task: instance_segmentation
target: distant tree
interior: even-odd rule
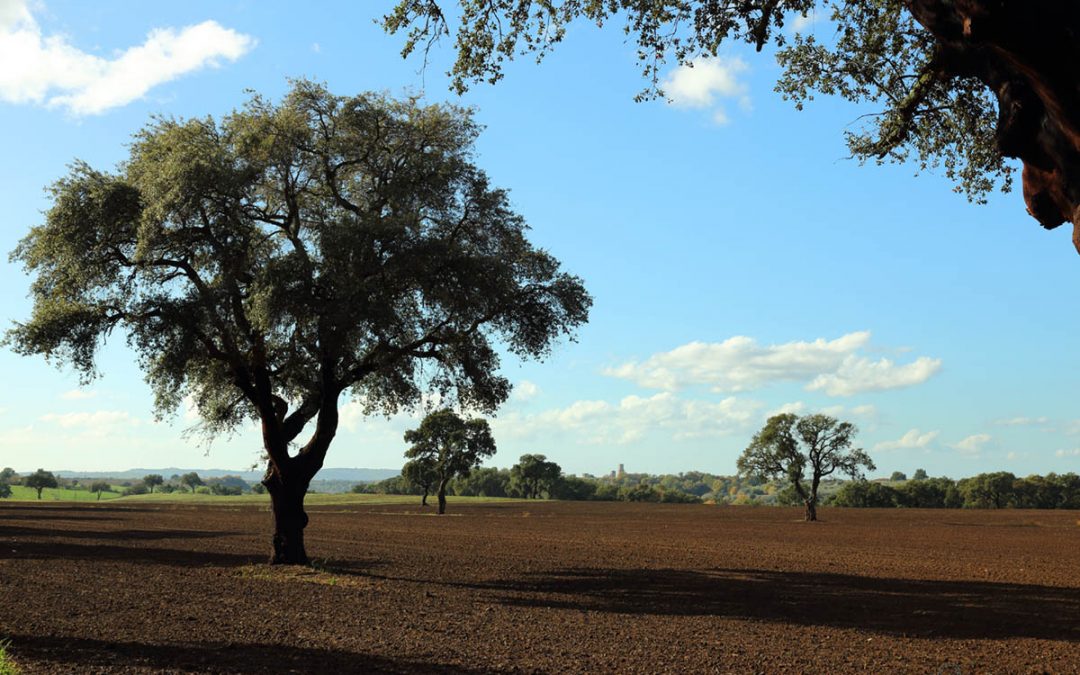
[[[151,494],[154,492],[154,487],[162,485],[164,482],[163,476],[159,474],[150,474],[143,477],[143,482]]]
[[[179,480],[180,484],[189,488],[193,495],[197,487],[204,485],[204,482],[197,472],[192,472],[181,475]]]
[[[0,498],[7,498],[11,497],[12,491],[10,485],[6,482],[0,480]]]
[[[96,481],[91,484],[90,489],[91,493],[97,493],[97,500],[99,501],[103,492],[112,492],[113,490],[111,485],[104,481]]]
[[[491,457],[497,450],[487,421],[483,419],[464,420],[451,410],[443,409],[428,414],[422,421],[419,427],[405,432],[404,440],[412,445],[404,452],[407,458],[431,463],[437,476],[438,514],[445,514],[447,485],[455,478],[466,476],[486,458]]]
[[[575,476],[562,476],[552,484],[549,490],[549,496],[553,499],[562,500],[583,501],[592,499],[597,492],[597,482]]]
[[[926,480],[928,477],[927,473],[924,469],[920,468],[914,472],[911,480],[915,481]]]
[[[427,498],[432,489],[440,481],[434,457],[424,456],[406,462],[402,469],[402,476],[408,484],[421,490],[422,496],[421,502],[422,506],[427,506]]]
[[[521,496],[527,499],[540,498],[543,494],[548,493],[560,478],[562,474],[561,467],[554,462],[547,460],[544,454],[525,454],[520,457],[518,463],[512,467],[510,471],[512,483],[520,492]]]
[[[265,486],[258,482],[255,482],[251,487],[251,491],[256,494],[265,494],[266,490]]]
[[[897,482],[908,481],[907,477],[905,473],[900,471],[894,471],[890,476],[890,481]]]
[[[834,506],[864,508],[890,508],[896,506],[898,497],[896,489],[880,483],[863,480],[855,480],[846,483],[833,495],[829,503]]]
[[[468,476],[462,477],[455,480],[453,486],[455,494],[463,496],[498,497],[508,497],[511,479],[509,470],[490,467],[480,467],[471,472]]]
[[[9,484],[15,483],[18,478],[18,474],[10,467],[6,467],[0,470],[0,481]]]
[[[990,508],[999,509],[1007,507],[1014,498],[1016,478],[1011,472],[994,472],[981,474],[958,481],[957,486],[963,498],[963,504],[965,508]]]
[[[957,508],[962,504],[954,482],[947,478],[930,478],[919,480],[912,479],[895,488],[898,505],[913,508]]]
[[[146,484],[140,481],[131,484],[123,488],[121,495],[126,496],[143,495],[148,493],[149,490]]]
[[[36,472],[27,476],[23,480],[23,485],[36,490],[37,494],[37,499],[41,499],[43,489],[48,488],[58,488],[58,483],[57,479],[53,473],[39,468]]]
[[[772,416],[752,440],[737,462],[740,475],[771,479],[785,479],[795,491],[805,506],[805,520],[815,522],[818,491],[822,478],[838,473],[857,479],[863,477],[862,469],[874,470],[875,466],[863,449],[850,447],[857,428],[849,422],[841,422],[830,416],[818,414],[801,417],[788,413]],[[809,483],[805,482],[805,473],[808,468],[810,472]]]

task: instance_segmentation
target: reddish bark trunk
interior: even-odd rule
[[[994,92],[1000,105],[996,139],[1003,154],[1023,161],[1023,193],[1029,214],[1048,230],[1070,221],[1074,225],[1073,242],[1080,253],[1080,72],[1075,65],[1080,62],[1080,4],[1058,0],[905,0],[908,7],[918,22],[934,35],[948,76],[978,78]]]

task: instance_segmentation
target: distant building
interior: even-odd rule
[[[618,469],[616,474],[616,478],[622,479],[625,475],[624,465],[621,463],[618,465]]]

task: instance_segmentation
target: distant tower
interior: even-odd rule
[[[624,465],[621,462],[618,466],[618,470],[616,476],[618,478],[622,479],[625,475]]]

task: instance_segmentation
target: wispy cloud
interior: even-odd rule
[[[879,442],[874,447],[874,451],[887,451],[905,449],[916,449],[925,448],[939,436],[939,431],[922,432],[918,429],[912,429],[907,432],[899,439],[892,441]]]
[[[257,42],[254,38],[223,27],[215,21],[207,21],[180,29],[158,28],[151,30],[143,44],[127,48],[110,60],[77,49],[63,35],[46,35],[32,15],[26,0],[0,0],[0,75],[0,100],[12,103],[34,103],[63,108],[76,115],[98,114],[141,98],[153,87],[206,67],[216,67],[223,61],[235,61],[252,49]]]
[[[750,67],[739,57],[730,58],[716,57],[712,58],[701,58],[675,68],[662,83],[662,88],[672,106],[688,108],[711,109],[713,122],[720,125],[726,124],[731,120],[719,100],[726,99],[736,100],[741,109],[748,112],[753,108],[748,93],[748,86],[740,78]]]
[[[1012,418],[996,420],[992,423],[998,426],[1034,426],[1043,425],[1049,423],[1049,418],[1044,416],[1042,417],[1025,417],[1021,416]]]
[[[96,398],[98,394],[95,390],[77,389],[73,389],[65,392],[60,395],[60,398],[64,400],[86,400]]]
[[[604,370],[606,375],[631,380],[643,387],[672,391],[695,385],[704,385],[717,392],[736,392],[750,390],[783,381],[806,382],[806,390],[820,390],[831,396],[849,396],[860,392],[877,391],[912,386],[924,382],[940,370],[941,360],[921,356],[912,363],[900,365],[886,358],[875,360],[857,353],[869,343],[871,333],[863,331],[848,334],[833,340],[818,339],[763,346],[750,337],[736,336],[719,343],[692,342],[667,352],[658,353],[642,361],[632,361]]]
[[[964,454],[974,456],[978,454],[981,450],[992,438],[989,434],[982,433],[969,436],[950,446]]]
[[[50,413],[40,416],[40,421],[68,430],[96,437],[101,437],[128,430],[140,424],[140,420],[134,417],[126,411],[108,410],[101,410],[92,412]]]
[[[657,430],[665,432],[674,440],[716,437],[749,430],[756,423],[761,403],[730,397],[717,402],[679,399],[668,391],[648,397],[628,396],[615,403],[602,400],[581,400],[561,408],[550,409],[536,414],[506,413],[493,420],[494,433],[500,438],[523,439],[549,436],[554,433],[571,433],[585,443],[621,445],[634,442]]]
[[[519,402],[526,402],[535,398],[540,392],[540,387],[534,383],[528,380],[522,380],[514,385],[512,395],[512,399]]]

